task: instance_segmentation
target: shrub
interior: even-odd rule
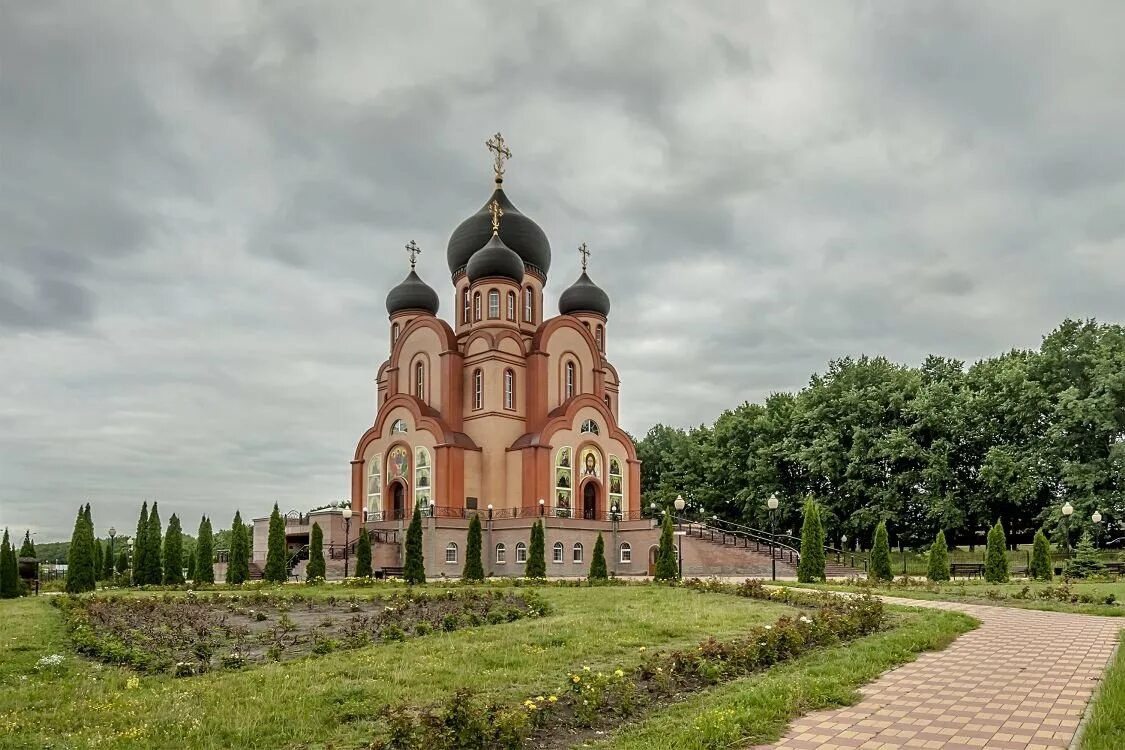
[[[876,581],[890,581],[894,578],[891,569],[890,552],[888,535],[885,522],[880,522],[876,529],[872,546],[868,575],[868,579]]]
[[[284,583],[288,576],[286,562],[286,546],[284,524],[277,503],[274,504],[269,523],[266,564],[263,577],[267,582]]]
[[[232,584],[241,584],[249,580],[250,539],[250,532],[248,528],[242,521],[239,510],[236,513],[232,525],[226,582]]]
[[[68,552],[68,567],[66,575],[66,593],[74,593],[93,591],[96,587],[93,554],[93,536],[90,524],[87,505],[85,510],[80,507],[76,519],[71,541]]]
[[[185,582],[183,571],[183,538],[181,526],[177,516],[174,512],[170,517],[167,530],[164,539],[163,553],[164,557],[163,564],[163,584],[168,585],[179,585]]]
[[[1029,571],[1029,575],[1032,579],[1050,581],[1053,577],[1053,567],[1050,555],[1050,544],[1042,529],[1036,532],[1034,539],[1032,555]]]
[[[819,507],[815,500],[810,497],[806,501],[804,506],[801,542],[801,553],[797,573],[799,582],[807,583],[826,580],[825,572],[824,529],[821,521]]]
[[[931,581],[941,582],[950,580],[950,565],[948,549],[943,530],[939,530],[936,538],[930,549],[927,578]]]
[[[1087,531],[1080,539],[1073,556],[1067,563],[1065,570],[1066,576],[1072,578],[1084,578],[1101,573],[1104,567],[1099,558],[1090,535]]]
[[[525,574],[529,579],[546,579],[545,544],[544,532],[542,521],[537,521],[532,525],[528,559]]]
[[[314,523],[310,534],[309,557],[306,569],[306,581],[315,582],[326,577],[326,563],[323,552],[323,532],[318,523]]]
[[[406,556],[403,577],[405,583],[409,585],[425,583],[426,579],[423,551],[422,526],[420,509],[416,504],[411,522],[408,528],[406,536]]]
[[[1006,583],[1009,579],[1009,573],[1008,560],[1006,554],[1006,537],[1001,524],[998,520],[987,535],[987,548],[984,573],[985,581],[992,583]]]
[[[215,583],[214,570],[214,558],[212,525],[209,517],[203,516],[198,531],[196,551],[196,566],[192,573],[193,581],[197,584],[211,584]],[[228,558],[228,571],[233,562]]]
[[[599,532],[592,555],[590,568],[588,576],[588,580],[593,581],[604,581],[608,579],[608,574],[604,551],[604,541],[601,533]]]
[[[467,536],[466,549],[466,557],[461,579],[467,581],[484,581],[484,574],[482,560],[482,529],[479,514],[474,514],[470,522]]]
[[[362,526],[356,544],[356,561],[355,576],[361,578],[370,578],[372,575],[372,553],[370,537],[365,526]]]
[[[666,513],[663,521],[654,574],[654,581],[675,581],[679,579],[679,571],[674,543],[673,525],[671,515]]]

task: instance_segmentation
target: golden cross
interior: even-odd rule
[[[417,255],[421,254],[421,250],[413,239],[405,246],[410,256],[410,262],[412,270],[415,268]]]
[[[581,263],[583,272],[587,271],[587,264],[590,251],[587,247],[586,243],[584,241],[579,247],[578,251],[582,257]]]
[[[505,143],[501,134],[498,131],[492,138],[486,141],[486,145],[491,151],[495,152],[494,163],[494,167],[495,179],[497,183],[502,182],[504,171],[504,160],[512,158],[512,153]]]
[[[492,229],[494,235],[498,235],[500,219],[500,217],[504,214],[497,200],[493,200],[489,205],[490,212],[492,216]]]

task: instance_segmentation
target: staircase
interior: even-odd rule
[[[771,577],[775,568],[771,556],[776,560],[776,575],[780,577],[795,577],[800,557],[800,539],[786,535],[772,535],[768,532],[717,519],[707,523],[695,523],[681,519],[675,519],[679,530],[684,532],[688,538],[706,543],[696,548],[703,569],[710,569],[715,575],[748,575],[754,577]],[[827,578],[866,577],[866,572],[848,565],[846,556],[838,550],[825,547],[825,573]],[[694,565],[685,565],[685,575],[690,575],[689,569]],[[707,553],[706,547],[712,547],[715,552]],[[684,562],[691,560],[689,555]]]

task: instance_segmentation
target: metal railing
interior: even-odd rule
[[[679,530],[691,536],[722,544],[754,549],[757,552],[772,553],[775,559],[784,561],[791,565],[796,565],[800,558],[799,549],[779,541],[768,533],[731,522],[713,519],[706,523],[695,522],[685,519],[673,517]]]

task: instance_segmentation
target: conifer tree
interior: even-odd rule
[[[93,561],[95,574],[95,578],[99,580],[102,578],[102,571],[104,567],[104,551],[102,545],[101,540],[95,537],[92,544],[93,554]]]
[[[1006,537],[1001,524],[998,520],[987,535],[987,547],[984,574],[985,581],[992,583],[1006,583],[1009,579],[1009,570],[1006,552]]]
[[[236,511],[232,526],[231,538],[226,579],[227,584],[241,584],[249,580],[249,569],[250,547],[249,531],[242,521],[240,511]]]
[[[679,568],[674,541],[673,524],[670,512],[666,513],[663,521],[655,568],[654,581],[675,581],[679,579]]]
[[[1073,556],[1066,564],[1065,573],[1068,578],[1084,578],[1101,573],[1104,568],[1089,532],[1085,532],[1080,539]]]
[[[419,508],[416,504],[411,522],[408,528],[406,536],[406,556],[403,576],[405,582],[409,585],[425,583],[426,579],[423,552],[423,537],[421,517]]]
[[[66,593],[77,593],[92,591],[96,588],[95,576],[93,566],[93,552],[92,545],[90,540],[92,536],[88,531],[88,524],[84,510],[80,508],[76,520],[68,553],[66,581]]]
[[[948,549],[943,529],[939,531],[930,549],[927,578],[931,581],[936,582],[950,581],[950,565]]]
[[[193,572],[193,578],[195,585],[215,583],[214,568],[213,535],[212,526],[209,518],[203,515],[197,532],[197,536],[195,568]]]
[[[116,568],[117,575],[123,575],[127,572],[129,568],[128,555],[126,549],[123,547],[117,555]]]
[[[25,530],[25,538],[19,553],[19,557],[27,557],[36,558],[36,553],[34,544],[30,536],[30,530]]]
[[[370,578],[372,575],[372,548],[369,534],[365,526],[361,526],[356,546],[356,560],[355,577]]]
[[[888,534],[885,522],[881,521],[877,526],[871,551],[868,578],[875,581],[891,581],[893,577],[891,570],[890,551]]]
[[[542,521],[537,521],[532,525],[528,559],[525,574],[529,579],[546,579],[545,550],[545,536]]]
[[[326,578],[326,563],[323,550],[323,532],[318,523],[314,523],[311,530],[308,562],[306,568],[306,581],[311,582]],[[241,520],[236,517],[236,523],[241,524]],[[232,549],[234,543],[232,538]]]
[[[589,573],[588,574],[588,580],[593,581],[603,581],[608,579],[608,575],[604,547],[604,541],[601,533],[599,532],[592,555]]]
[[[191,576],[194,585],[194,578],[197,573],[197,558],[194,548],[187,553],[187,556],[184,562],[184,567],[187,572],[187,575]]]
[[[1032,579],[1050,581],[1053,577],[1053,566],[1051,560],[1050,542],[1041,528],[1035,534],[1031,561],[1029,571],[1029,575]]]
[[[797,573],[799,582],[808,583],[826,580],[825,569],[825,535],[818,504],[811,496],[805,501],[803,513],[804,517],[802,528],[801,543],[801,551]]]
[[[14,543],[9,543],[9,567],[12,572],[10,574],[14,579],[15,590],[18,597],[26,594],[25,585],[19,575],[19,565]]]
[[[19,588],[18,571],[9,537],[9,530],[5,528],[0,548],[0,598],[16,598],[19,594]]]
[[[162,529],[158,509],[158,505],[155,500],[149,514],[148,527],[146,534],[146,562],[145,583],[152,585],[159,585],[163,580],[162,559]]]
[[[147,568],[148,513],[147,501],[143,502],[133,546],[132,573],[132,583],[136,586],[145,584],[145,572]]]
[[[481,581],[485,579],[482,560],[482,529],[479,514],[474,514],[470,521],[466,544],[466,556],[462,574],[462,580],[469,581]]]
[[[101,575],[102,580],[112,580],[114,577],[114,565],[115,561],[111,550],[107,548],[103,558],[103,565]]]
[[[286,543],[284,523],[276,503],[275,504],[270,518],[268,535],[266,565],[263,578],[268,582],[283,583],[287,580],[286,555]]]
[[[170,517],[163,545],[163,584],[168,585],[182,585],[185,581],[183,571],[183,537],[181,525],[177,516],[174,512]]]

